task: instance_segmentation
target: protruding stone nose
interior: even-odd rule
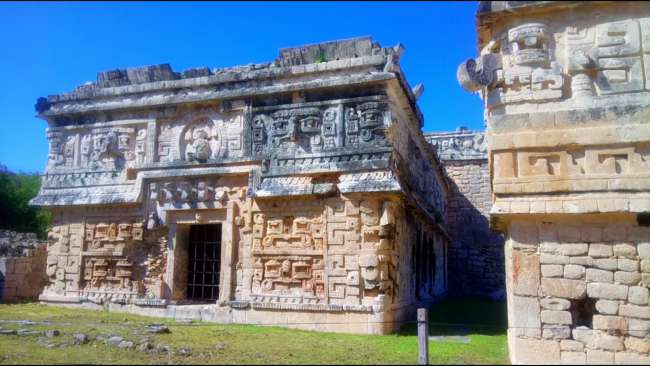
[[[496,79],[496,70],[501,68],[501,56],[497,54],[488,54],[478,58],[478,63],[473,59],[468,59],[458,67],[457,74],[457,79],[460,84],[466,91],[473,92],[477,91],[486,86],[488,86],[494,83]]]

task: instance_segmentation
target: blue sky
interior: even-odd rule
[[[0,162],[13,171],[42,172],[47,160],[46,122],[34,117],[34,105],[37,97],[66,92],[87,81],[95,81],[97,71],[169,62],[176,72],[190,67],[207,66],[211,68],[270,61],[276,57],[280,48],[350,37],[368,35],[385,47],[401,42],[405,47],[401,65],[411,85],[424,82],[426,90],[418,102],[425,117],[424,131],[452,130],[461,125],[474,129],[483,129],[482,106],[478,96],[462,91],[455,78],[457,64],[476,54],[475,13],[477,2],[365,2],[273,3],[251,2],[217,3],[198,2],[124,3],[0,3],[0,67],[3,85],[0,89]]]

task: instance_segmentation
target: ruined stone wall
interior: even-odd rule
[[[46,251],[45,244],[37,239],[35,234],[31,233],[20,233],[7,230],[0,230],[0,301],[11,301],[16,300],[37,299],[47,282],[45,271]]]
[[[424,136],[436,149],[438,155],[441,159],[447,176],[450,180],[447,198],[447,209],[446,220],[451,239],[449,247],[448,269],[450,277],[449,289],[451,294],[458,296],[489,296],[496,299],[502,298],[505,292],[504,252],[503,250],[504,240],[502,235],[489,229],[489,213],[492,205],[490,179],[484,134],[460,129],[456,132],[442,133],[428,133]]]

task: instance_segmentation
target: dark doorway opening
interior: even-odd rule
[[[189,243],[188,250],[188,268],[187,299],[197,301],[216,301],[219,295],[219,291],[221,244],[221,224],[214,224],[212,225],[194,225],[190,227]]]

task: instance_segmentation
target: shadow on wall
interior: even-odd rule
[[[447,218],[449,232],[452,238],[449,247],[448,269],[449,275],[449,296],[456,298],[472,296],[485,297],[495,300],[503,300],[505,296],[504,239],[503,234],[492,231],[487,216],[490,204],[490,192],[481,192],[479,187],[469,187],[461,191],[456,182],[450,179],[450,192],[447,203],[448,207]],[[475,204],[483,205],[484,214],[477,208]],[[468,195],[474,198],[474,203],[467,198]]]
[[[433,306],[429,311],[429,336],[449,336],[482,335],[505,335],[507,331],[507,307],[505,301],[493,301],[486,299],[447,299]],[[403,326],[397,334],[407,336],[417,335],[417,327],[415,323],[410,323]]]

